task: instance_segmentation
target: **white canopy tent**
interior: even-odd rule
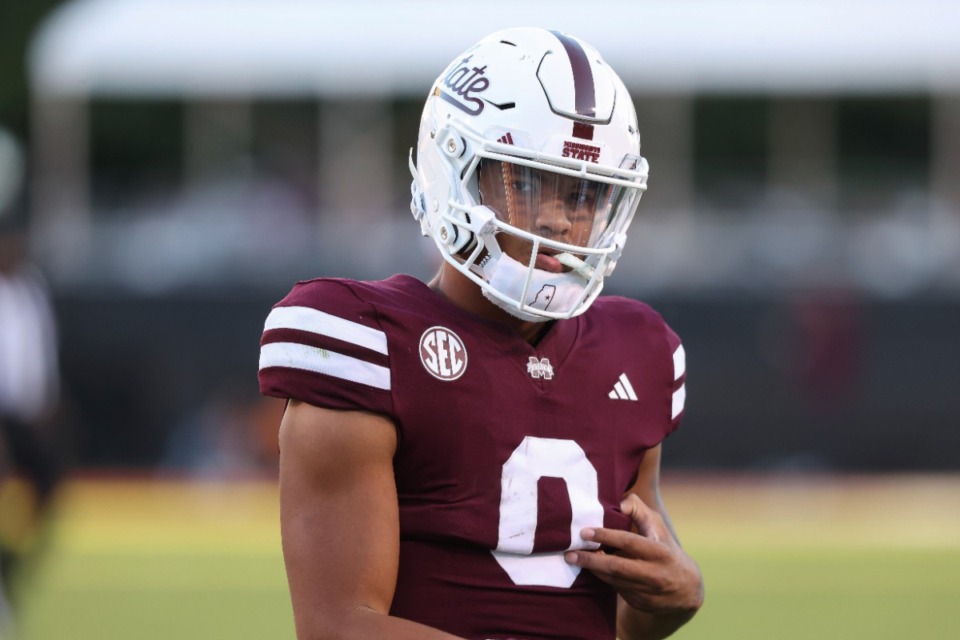
[[[960,2],[937,0],[573,0],[456,2],[433,0],[355,0],[348,2],[313,0],[75,0],[54,13],[36,34],[29,61],[34,103],[35,218],[37,235],[52,238],[63,260],[82,248],[88,221],[86,102],[95,97],[181,98],[190,101],[302,96],[324,100],[373,99],[425,95],[440,68],[467,44],[496,29],[515,25],[541,25],[574,33],[597,45],[636,95],[675,97],[708,93],[785,95],[924,94],[944,97],[936,118],[936,176],[953,176],[960,165],[960,37]],[[364,152],[372,178],[392,160]],[[684,175],[682,164],[667,161],[665,174]],[[950,177],[937,180],[945,192],[954,181]]]
[[[540,25],[568,31],[596,44],[629,85],[647,92],[766,92],[945,91],[960,89],[960,3],[940,0],[589,0],[442,2],[435,0],[354,0],[348,3],[317,0],[76,0],[52,16],[35,38],[31,62],[33,84],[38,96],[141,95],[239,95],[262,94],[360,95],[423,94],[441,65],[472,40],[505,26]]]

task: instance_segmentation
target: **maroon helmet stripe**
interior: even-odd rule
[[[587,55],[581,45],[575,40],[557,31],[551,31],[560,41],[567,53],[572,68],[574,83],[576,112],[581,116],[596,117],[596,101],[594,80]]]
[[[593,140],[594,134],[594,125],[574,121],[572,129],[572,135],[575,137],[586,140]]]

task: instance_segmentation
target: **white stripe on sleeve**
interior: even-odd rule
[[[261,347],[259,366],[261,370],[270,367],[284,367],[320,373],[385,390],[390,390],[391,386],[390,370],[385,367],[321,348],[296,343],[281,342],[265,344]]]
[[[677,417],[684,409],[686,393],[685,389],[685,385],[681,385],[673,394],[672,399],[672,415],[671,419],[676,419]]]
[[[685,374],[685,351],[682,344],[677,347],[677,348],[673,355],[674,371],[674,380],[678,380]]]
[[[279,329],[295,329],[329,337],[370,349],[382,354],[388,354],[386,334],[382,331],[311,308],[301,306],[275,307],[267,317],[264,330]]]

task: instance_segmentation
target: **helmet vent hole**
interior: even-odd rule
[[[500,42],[507,45],[516,47],[517,46],[515,43],[504,40],[501,40]]]

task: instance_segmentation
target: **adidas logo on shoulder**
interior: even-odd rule
[[[637,401],[638,399],[632,386],[625,373],[622,373],[613,388],[608,395],[609,399],[620,400]]]

